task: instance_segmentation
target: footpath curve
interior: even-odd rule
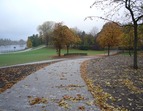
[[[93,100],[94,100],[90,92],[89,92],[85,83],[81,77],[80,72],[80,66],[82,62],[92,58],[83,58],[79,59],[67,60],[52,64],[28,76],[24,79],[25,80],[20,81],[11,88],[0,94],[0,111],[52,111],[79,111],[83,110],[88,111],[99,111],[99,109],[97,106],[93,105]]]

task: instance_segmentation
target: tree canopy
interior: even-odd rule
[[[117,46],[119,45],[120,40],[120,36],[122,33],[121,28],[117,23],[109,22],[105,24],[102,29],[99,35],[98,36],[97,40],[102,47],[107,47],[108,49],[108,54],[109,56],[110,47]]]
[[[134,69],[137,69],[138,68],[137,61],[137,54],[138,38],[138,26],[141,22],[142,24],[143,12],[143,4],[142,0],[96,0],[91,6],[91,7],[95,6],[101,9],[102,10],[104,10],[105,14],[103,15],[106,15],[102,17],[94,16],[94,17],[97,17],[105,20],[117,22],[117,21],[120,22],[128,24],[131,23],[134,29],[134,37],[133,35],[134,41],[134,60],[133,65]],[[88,17],[91,18],[93,17],[93,16]],[[119,15],[120,17],[120,18],[118,17]]]
[[[38,30],[40,35],[44,40],[47,46],[49,44],[50,40],[53,30],[55,23],[52,21],[47,21],[45,22],[41,25],[39,25],[37,30]]]
[[[30,48],[31,47],[35,47],[43,44],[42,38],[37,34],[33,34],[33,35],[28,37],[27,44],[28,47]],[[30,44],[30,47],[29,46],[28,44]],[[30,43],[30,42],[31,42],[32,43]]]
[[[65,25],[64,25],[61,23],[57,23],[56,25],[55,23],[54,34],[53,39],[55,47],[56,47],[59,57],[61,54],[61,50],[65,45],[67,48],[67,53],[68,53],[70,45],[74,44],[80,41],[80,38],[70,29]]]

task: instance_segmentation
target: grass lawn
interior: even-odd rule
[[[128,56],[130,56],[129,53],[129,51],[127,50],[125,51],[121,54]],[[138,51],[138,55],[143,55],[143,50],[139,50],[141,51]],[[133,49],[131,52],[131,56],[133,56],[134,54]]]
[[[0,54],[0,66],[7,66],[12,65],[25,63],[39,61],[52,59],[52,56],[56,56],[57,54],[55,49],[49,48],[43,48],[41,49],[33,50],[25,52],[15,53],[4,54]],[[89,50],[85,51],[81,50],[71,49],[70,52],[73,53],[88,53],[88,55],[104,54],[103,53],[105,52],[103,51],[93,51]],[[62,50],[62,54],[66,53],[66,50]]]

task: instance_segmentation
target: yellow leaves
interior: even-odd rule
[[[71,84],[66,87],[84,87],[84,86],[72,84]]]
[[[101,86],[99,85],[95,86],[93,80],[87,78],[86,73],[87,73],[86,70],[86,66],[87,68],[86,63],[87,65],[88,61],[85,61],[81,66],[81,71],[82,77],[85,81],[88,87],[88,89],[91,93],[95,99],[94,103],[99,106],[100,106],[101,110],[104,111],[119,111],[118,108],[114,108],[114,107],[108,104],[107,105],[107,100],[109,99],[113,101],[114,101],[116,100],[112,97],[113,96],[108,93],[104,92]],[[111,83],[106,83],[109,84]]]
[[[62,24],[57,24],[54,30],[54,34],[53,38],[54,44],[56,47],[57,48],[61,48],[65,46],[70,46],[72,44],[76,43],[80,41],[80,38],[70,29],[66,26]]]
[[[78,94],[74,97],[75,96],[65,95],[64,95],[60,101],[58,103],[59,106],[67,109],[70,108],[71,105],[68,104],[69,101],[73,102],[77,102],[85,99],[84,96],[80,95],[82,94]],[[84,106],[80,107],[77,109],[83,110],[83,108]],[[84,107],[84,109],[85,109],[85,108]]]
[[[129,26],[125,26],[123,27],[123,31],[124,33],[120,36],[121,38],[121,43],[120,44],[122,47],[131,48],[133,47],[133,34],[134,36],[133,31],[133,27]]]
[[[32,43],[31,39],[28,37],[27,43],[27,47],[30,48],[31,48],[33,44]]]
[[[115,101],[115,99],[108,93],[104,92],[102,88],[98,85],[99,86],[94,87],[93,91],[91,92],[93,92],[93,96],[96,98],[96,102],[97,104],[106,106],[106,101],[109,99],[113,101]]]
[[[110,22],[106,23],[103,27],[103,28],[99,34],[97,40],[102,47],[111,46],[115,46],[119,44],[120,38],[119,39],[120,35],[121,34],[122,34],[121,28],[117,23]]]
[[[87,66],[86,65],[82,67],[81,68],[81,72],[87,73],[85,75],[84,73],[85,78],[94,80],[93,85],[95,86],[92,86],[92,83],[89,85],[92,92],[91,91],[92,94],[95,98],[95,104],[103,108],[101,109],[107,111],[108,104],[115,107],[116,108],[120,111],[135,110],[133,111],[140,110],[143,108],[142,99],[143,92],[142,91],[143,81],[142,77],[143,79],[142,71],[143,73],[143,62],[141,58],[139,56],[139,69],[137,70],[132,69],[131,64],[132,66],[132,58],[128,57],[130,56],[117,55],[117,56],[99,59],[92,60],[88,62]],[[99,84],[101,88],[105,94],[105,98],[102,98],[102,95],[97,95],[96,92],[92,91],[92,88],[97,88],[95,87]],[[111,96],[107,94],[106,96],[106,92],[107,92],[112,95]],[[105,101],[107,97],[107,102],[104,103],[104,99]],[[92,82],[93,81],[89,80],[88,81]],[[87,67],[87,69],[83,69],[86,68]],[[111,97],[113,96],[114,98]],[[98,102],[99,104],[96,103]]]
[[[8,82],[4,84],[4,87],[0,88],[0,93],[4,92],[5,90],[13,86],[13,83],[10,83]]]
[[[55,87],[61,88],[65,88],[67,90],[75,90],[77,88],[85,87],[83,86],[74,84],[70,84],[66,86],[62,85],[58,86]]]
[[[85,100],[84,96],[80,95],[82,94],[78,94],[75,96],[65,95],[60,99],[61,100],[57,99],[58,101],[55,102],[59,105],[58,106],[62,107],[66,109],[69,109],[71,107],[70,102],[78,102],[84,100]],[[43,97],[38,97],[28,96],[28,101],[30,105],[43,104],[48,104],[48,99]],[[83,105],[82,107],[78,107],[78,109],[82,110],[85,109]],[[41,106],[44,107],[46,106]]]
[[[75,102],[80,101],[85,99],[84,96],[80,95],[82,94],[77,94],[75,97],[67,95],[64,95],[63,98],[65,100],[71,101]]]
[[[28,96],[29,102],[30,105],[41,104],[41,103],[46,104],[48,103],[47,99],[43,97],[42,98],[38,97],[36,97]]]
[[[90,101],[88,101],[85,103],[89,106],[93,105],[94,104],[94,100]]]
[[[84,111],[85,110],[85,106],[80,106],[79,105],[78,110],[80,110]]]
[[[72,100],[73,98],[73,97],[68,95],[64,95],[63,98],[65,100]]]
[[[81,94],[76,94],[78,95],[73,99],[79,101],[81,100],[84,100],[84,96],[79,95]]]
[[[124,84],[127,88],[128,86],[128,90],[129,89],[135,93],[143,93],[143,90],[142,90],[135,86],[133,82],[131,80],[127,79],[121,81],[123,85]]]
[[[68,103],[64,100],[63,99],[59,101],[58,104],[59,106],[65,108],[69,108],[69,107]]]
[[[111,83],[109,82],[105,82],[106,86],[107,86],[111,87]]]

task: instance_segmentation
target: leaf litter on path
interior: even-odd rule
[[[38,97],[28,96],[28,100],[30,105],[43,104],[47,104],[48,102],[48,100],[46,98],[42,97]]]

